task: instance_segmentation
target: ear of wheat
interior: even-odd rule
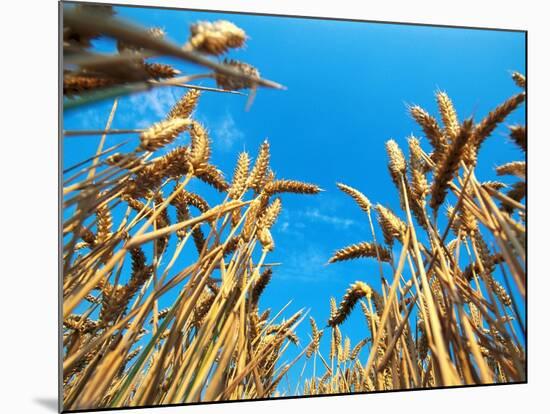
[[[526,192],[526,166],[523,160],[508,162],[495,168],[497,175],[509,176],[518,180],[509,185],[496,181],[479,182],[473,169],[483,160],[478,159],[480,145],[525,98],[523,93],[509,98],[475,126],[471,118],[460,123],[449,95],[437,91],[436,96],[443,125],[417,105],[409,110],[423,131],[432,149],[431,155],[423,152],[418,138],[410,137],[408,163],[394,140],[387,142],[390,178],[396,185],[401,208],[407,218],[406,223],[393,211],[379,204],[375,206],[379,228],[388,247],[401,249],[397,267],[393,263],[388,285],[382,265],[382,294],[362,282],[353,283],[345,293],[339,306],[331,297],[328,324],[332,329],[328,358],[332,363],[320,378],[313,377],[306,382],[303,390],[307,395],[366,391],[468,384],[512,382],[525,379],[525,353],[522,343],[515,334],[516,330],[523,332],[522,322],[513,325],[510,319],[519,315],[510,309],[521,305],[525,291],[525,228],[518,220],[525,220],[526,213],[521,202]],[[342,343],[342,329],[357,303],[361,305],[370,337],[361,341],[352,349],[347,339]],[[329,259],[330,263],[362,257],[391,258],[390,250],[372,243],[361,242],[339,250]],[[366,196],[351,187],[339,184],[341,190],[352,197],[362,210],[369,214],[371,206]],[[526,132],[524,126],[516,125],[510,128],[511,139],[522,151],[526,150]],[[435,216],[443,202],[447,203],[444,230],[439,230],[442,219]],[[450,332],[459,326],[466,328],[470,340],[460,339]],[[523,75],[514,72],[513,79],[521,88],[527,84]],[[365,361],[358,362],[360,350],[371,342]],[[500,271],[514,276],[502,283]],[[465,358],[447,352],[451,348],[464,354]],[[446,240],[449,230],[456,236],[450,241]],[[411,329],[412,315],[416,318],[416,329]],[[429,206],[424,202],[427,194],[431,195]],[[508,364],[513,370],[503,369],[502,363]],[[417,217],[418,227],[413,224],[412,216]],[[510,287],[512,278],[515,284],[515,292]],[[493,305],[501,309],[493,314]],[[433,368],[435,363],[441,368],[436,372]],[[463,260],[470,263],[461,268]]]
[[[331,263],[365,257],[378,258],[384,262],[391,262],[391,253],[385,248],[379,245],[367,242],[363,242],[354,244],[339,250],[329,259],[329,263]]]
[[[299,338],[295,332],[303,317],[301,310],[287,317],[281,312],[270,318],[270,309],[261,309],[261,297],[272,279],[272,267],[264,263],[275,246],[273,228],[282,209],[281,198],[273,195],[286,193],[315,194],[320,188],[300,181],[278,180],[269,168],[269,144],[264,141],[251,171],[248,153],[240,153],[231,183],[226,182],[223,172],[211,163],[213,148],[207,126],[196,120],[200,86],[188,90],[162,119],[148,128],[131,132],[139,134],[139,146],[132,152],[98,152],[97,163],[88,165],[88,178],[71,187],[65,206],[80,206],[64,223],[65,234],[63,292],[64,410],[109,408],[245,398],[267,398],[276,394],[279,383],[294,363],[277,368],[289,342],[299,345]],[[133,81],[146,81],[155,87],[179,72],[170,65],[142,59],[141,53],[151,50],[156,53],[170,45],[159,30],[142,31],[115,20],[104,21],[105,16],[93,13],[99,28],[118,26],[113,32],[126,34],[118,43],[120,66],[116,68],[108,61],[105,67],[120,74],[117,79],[100,69],[94,76],[76,71],[65,74],[64,92],[73,94],[122,85],[129,90]],[[227,21],[197,23],[192,27],[189,41],[181,50],[183,54],[204,61],[195,51],[218,55],[244,45],[247,36],[242,29]],[[214,79],[225,89],[255,88],[265,84],[257,69],[243,62],[227,60],[220,64],[210,61],[206,65],[214,71],[206,76]],[[77,23],[92,16],[85,7],[77,16],[68,12],[67,44],[89,50],[90,58],[96,58],[90,43],[99,33],[84,38]],[[312,352],[316,352],[323,332],[315,328]],[[212,187],[221,194],[204,191],[199,181]],[[117,107],[116,100],[106,130],[108,134]],[[185,145],[175,145],[179,136],[190,141]],[[158,310],[158,302],[169,305],[164,309]],[[184,360],[172,357],[185,354]]]
[[[289,370],[301,360],[313,366],[312,375],[296,384],[298,393],[306,395],[376,391],[526,381],[523,308],[526,291],[526,165],[523,159],[501,163],[494,172],[506,182],[486,181],[482,145],[526,99],[524,90],[508,99],[479,121],[460,121],[450,96],[440,91],[435,94],[441,123],[418,105],[408,108],[424,138],[408,138],[408,158],[393,139],[386,144],[389,174],[396,187],[396,209],[374,203],[377,222],[371,222],[372,203],[364,193],[346,184],[337,185],[366,215],[370,234],[356,243],[335,251],[329,263],[367,257],[378,260],[351,262],[368,277],[379,271],[380,286],[358,280],[347,288],[339,304],[331,297],[326,311],[330,312],[325,329],[310,317],[311,340],[301,349],[298,330],[306,310],[291,313],[263,308],[263,296],[278,273],[268,259],[275,248],[277,221],[288,193],[315,195],[322,191],[318,185],[280,178],[270,169],[270,144],[264,141],[252,165],[248,153],[239,154],[230,184],[212,161],[216,156],[206,124],[198,122],[200,87],[195,85],[186,92],[162,119],[146,129],[132,130],[140,144],[128,153],[123,147],[101,148],[78,166],[83,172],[67,179],[64,189],[63,257],[63,410],[78,410],[268,398],[287,393],[284,384]],[[224,90],[277,86],[261,78],[257,68],[236,60],[210,61],[205,55],[219,56],[246,44],[246,32],[228,21],[198,22],[192,26],[187,44],[175,49],[161,31],[129,26],[117,19],[111,6],[79,5],[65,14],[64,49],[82,52],[83,63],[93,63],[98,57],[93,48],[93,39],[109,34],[121,51],[92,72],[76,68],[64,72],[63,93],[83,98],[77,102],[94,102],[94,92],[110,96],[117,91],[133,91],[136,82],[154,87],[181,82],[181,78],[162,80],[178,74],[176,68],[154,60],[169,48],[185,62],[199,63],[211,71],[206,75],[189,75],[214,80]],[[521,155],[527,148],[527,128],[518,124],[509,127],[510,138],[497,145],[513,145]],[[365,318],[363,328],[348,321],[358,304]],[[516,71],[511,77],[518,87],[526,89],[526,77]],[[298,345],[298,356],[287,364],[287,348]],[[117,106],[116,100],[104,132],[109,134]],[[357,329],[365,330],[352,348]],[[448,214],[436,215],[443,204]],[[96,30],[85,30],[93,19]],[[357,186],[367,191],[369,180]],[[144,51],[151,51],[154,57],[143,57]]]

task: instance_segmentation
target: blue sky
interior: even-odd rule
[[[163,27],[170,39],[182,45],[187,39],[189,25],[199,20],[228,19],[244,29],[250,38],[246,47],[227,55],[256,66],[264,77],[285,84],[287,91],[260,89],[250,111],[245,111],[246,96],[203,92],[195,117],[208,127],[213,141],[212,161],[230,177],[239,152],[246,149],[254,157],[261,142],[267,137],[271,143],[272,167],[279,178],[290,178],[318,184],[326,191],[316,196],[284,195],[283,211],[273,231],[277,248],[267,261],[280,263],[261,302],[263,308],[271,307],[275,312],[292,299],[288,312],[306,307],[321,326],[325,324],[329,314],[329,297],[334,296],[339,301],[350,283],[360,279],[378,288],[378,268],[375,262],[364,260],[326,265],[328,259],[336,249],[361,241],[372,240],[367,219],[350,198],[336,189],[335,182],[342,182],[361,190],[374,202],[397,208],[398,199],[387,171],[384,143],[392,137],[405,149],[406,138],[412,133],[421,138],[422,132],[406,112],[406,104],[418,104],[433,114],[437,114],[434,92],[438,89],[445,90],[453,100],[461,120],[472,115],[479,120],[493,108],[518,90],[509,77],[511,71],[525,72],[525,39],[523,33],[511,32],[243,15],[122,7],[116,7],[119,16],[149,27]],[[142,128],[162,119],[169,108],[186,91],[178,88],[159,88],[152,92],[125,97],[121,101],[112,128]],[[495,179],[494,166],[524,157],[506,137],[506,128],[501,126],[483,146],[477,175],[480,180]],[[102,102],[65,114],[64,129],[102,129],[105,125],[112,102]],[[67,167],[95,153],[99,137],[65,138],[63,164]],[[359,309],[341,328],[351,337],[353,345],[368,334]],[[525,123],[523,107],[507,119],[507,124]],[[309,324],[306,320],[298,330],[303,343],[308,342]],[[102,51],[115,50],[111,41],[100,39],[95,46]],[[201,70],[168,59],[182,70]],[[132,137],[109,137],[107,146]],[[296,378],[302,366],[298,365],[290,377]],[[288,359],[296,355],[291,346]],[[186,144],[185,137],[176,144]],[[385,265],[386,277],[391,274]]]

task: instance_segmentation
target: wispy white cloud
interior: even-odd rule
[[[150,106],[150,107],[158,118],[166,116],[167,112],[172,108],[177,101],[177,97],[172,88],[160,87],[155,89],[154,89],[149,93],[146,96],[145,104]]]
[[[327,223],[332,225],[339,229],[347,229],[352,226],[356,224],[355,220],[328,215],[323,213],[317,208],[313,208],[305,210],[304,216],[313,221],[317,221]]]
[[[296,250],[292,250],[289,254],[285,255],[284,264],[278,277],[284,280],[291,280],[305,282],[310,282],[328,278],[332,276],[332,269],[326,267],[328,253],[324,252],[318,245],[309,244],[305,249]]]
[[[146,128],[164,118],[169,111],[175,104],[182,95],[172,88],[168,87],[159,87],[147,92],[131,95],[125,105],[121,121],[128,127],[137,128]],[[210,136],[216,149],[222,151],[229,151],[237,144],[244,140],[244,133],[238,127],[231,113],[227,111],[221,116],[215,117],[207,116],[199,111],[199,113],[194,114],[194,118],[203,124],[208,128]]]
[[[108,113],[106,114],[95,107],[90,108],[84,108],[74,112],[76,113],[73,116],[73,122],[78,125],[77,129],[87,129],[91,130],[102,129],[105,127],[108,117]]]
[[[288,232],[290,225],[291,224],[287,221],[283,221],[280,227],[280,231],[284,233]]]
[[[145,128],[165,117],[169,110],[176,102],[178,98],[171,87],[158,87],[150,91],[129,96],[129,104],[131,107],[127,113],[128,119],[133,119],[137,128]]]
[[[338,231],[345,231],[352,227],[363,227],[363,224],[351,219],[328,214],[323,212],[318,208],[308,208],[304,210],[293,210],[283,209],[277,225],[274,227],[274,231],[290,236],[303,238],[307,228],[313,224],[327,224],[334,227]]]
[[[300,216],[301,212],[291,212],[287,209],[283,209],[276,224],[273,229],[273,231],[290,236],[299,237],[303,237],[303,229],[307,226],[302,222],[300,220]]]
[[[226,112],[223,117],[213,124],[212,133],[213,142],[220,150],[227,151],[233,148],[238,143],[244,139],[244,133],[238,128],[232,115],[228,112]]]

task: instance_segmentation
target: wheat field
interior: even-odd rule
[[[475,169],[490,161],[478,156],[484,143],[526,99],[526,78],[516,71],[509,80],[517,85],[517,93],[474,122],[473,118],[459,119],[451,97],[439,90],[435,94],[439,114],[433,115],[417,105],[406,108],[423,132],[423,137],[409,136],[406,153],[392,138],[386,144],[387,172],[394,184],[395,206],[371,203],[367,184],[360,190],[341,182],[325,189],[296,177],[280,177],[271,169],[271,148],[278,143],[266,141],[252,153],[242,151],[235,157],[233,171],[220,171],[212,162],[213,147],[207,125],[197,120],[203,94],[248,94],[248,108],[261,88],[284,89],[281,84],[262,78],[258,69],[245,62],[220,57],[250,41],[245,31],[229,21],[198,22],[189,27],[189,41],[182,46],[167,41],[162,30],[137,27],[119,19],[110,6],[78,6],[64,10],[63,46],[64,56],[63,90],[65,109],[74,111],[104,99],[112,103],[106,127],[100,131],[65,130],[63,140],[85,139],[85,135],[101,135],[97,149],[78,164],[63,166],[62,276],[62,370],[63,408],[70,410],[353,393],[526,381],[525,323],[523,313],[526,289],[526,164],[523,158],[496,166],[496,174],[514,179],[512,186],[498,181],[484,181]],[[276,247],[273,229],[288,197],[314,197],[322,191],[332,191],[361,210],[370,235],[367,240],[345,246],[326,259],[330,267],[344,261],[362,259],[375,262],[380,272],[324,299],[327,319],[316,320],[304,311],[262,308],[260,300],[279,264],[270,261],[270,254]],[[121,96],[167,86],[180,86],[184,93],[162,120],[148,127],[122,131],[111,128]],[[363,339],[353,344],[345,322],[353,311],[364,314]],[[116,39],[118,54],[109,56],[92,52],[91,41],[101,35]],[[526,127],[522,125],[510,125],[508,139],[499,142],[527,151]],[[124,133],[134,136],[132,151],[121,145],[106,147],[106,137]],[[314,368],[287,387],[289,369]],[[171,56],[181,62],[181,68],[154,61],[158,56]],[[217,194],[193,192],[195,181],[210,187]],[[216,87],[194,85],[197,79],[210,79]],[[299,336],[295,329],[301,324],[310,328],[307,336]],[[299,350],[291,360],[286,359],[289,346]],[[168,307],[160,308],[166,297],[174,298]],[[174,146],[185,136],[187,144]]]

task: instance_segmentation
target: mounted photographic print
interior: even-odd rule
[[[370,393],[526,382],[526,150],[526,31],[504,29],[459,27],[68,2],[60,2],[60,327],[60,402],[64,412]]]

